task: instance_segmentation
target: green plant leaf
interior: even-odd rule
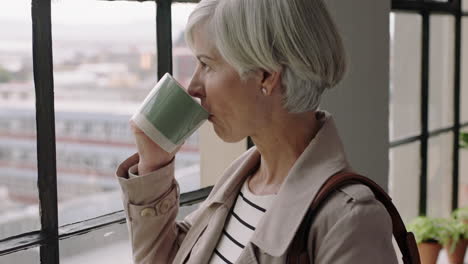
[[[435,241],[444,246],[448,246],[450,243],[450,252],[454,251],[457,244],[460,240],[468,234],[468,228],[466,224],[461,220],[454,217],[448,218],[432,218],[424,216],[419,216],[409,223],[407,226],[408,231],[414,232],[417,244],[424,242]],[[455,213],[454,211],[454,215],[460,214],[459,212]]]
[[[460,148],[468,148],[468,132],[460,132],[459,140]]]
[[[407,229],[412,232],[414,233],[416,240],[417,243],[420,243],[432,240],[434,240],[440,243],[440,231],[437,227],[435,220],[433,218],[429,218],[424,216],[419,216],[412,221],[407,225]]]

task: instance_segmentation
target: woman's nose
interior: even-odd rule
[[[191,96],[199,98],[201,98],[205,96],[204,93],[203,85],[200,83],[193,80],[195,79],[192,79],[188,87],[188,92]]]

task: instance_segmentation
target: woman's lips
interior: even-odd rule
[[[202,101],[201,105],[209,114],[208,120],[211,121],[213,117],[213,114],[212,114],[207,106],[208,105],[205,105]]]

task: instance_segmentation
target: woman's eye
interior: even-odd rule
[[[200,63],[203,69],[208,68],[209,68],[209,66],[203,62],[200,61]]]

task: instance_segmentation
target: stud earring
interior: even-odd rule
[[[261,90],[264,95],[267,95],[267,89],[264,87],[263,86]]]

